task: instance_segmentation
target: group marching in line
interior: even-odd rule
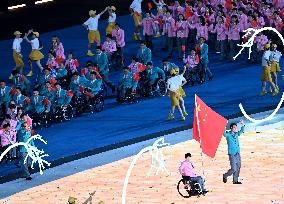
[[[87,56],[91,59],[86,62],[83,68],[72,52],[66,53],[63,45],[58,36],[53,36],[45,65],[41,64],[46,55],[41,52],[43,45],[40,39],[40,34],[32,29],[23,34],[19,31],[14,32],[15,37],[12,48],[15,65],[8,80],[0,79],[0,103],[1,107],[0,114],[4,120],[0,129],[1,141],[1,152],[20,138],[25,141],[32,133],[32,129],[45,124],[47,127],[52,120],[69,120],[75,115],[88,111],[101,111],[106,89],[109,87],[113,94],[117,93],[117,101],[120,103],[137,101],[138,95],[147,97],[153,96],[157,91],[159,96],[168,93],[171,104],[168,120],[173,120],[176,106],[181,116],[181,120],[185,120],[188,115],[184,103],[185,92],[182,87],[187,83],[194,85],[195,82],[204,83],[207,79],[212,80],[214,76],[209,67],[208,51],[214,51],[220,55],[220,61],[228,62],[232,61],[238,50],[238,44],[246,42],[248,37],[243,38],[245,29],[252,28],[258,29],[267,26],[274,27],[283,34],[284,18],[284,2],[264,0],[260,1],[238,0],[200,0],[172,1],[166,4],[164,0],[154,0],[148,4],[148,9],[143,14],[142,9],[143,0],[133,0],[129,8],[135,27],[133,39],[139,41],[139,47],[136,55],[132,56],[130,66],[125,65],[125,59],[124,50],[126,46],[124,26],[117,23],[116,7],[112,6],[107,7],[99,13],[95,10],[89,10],[89,17],[82,25],[88,32]],[[277,49],[279,42],[272,33],[266,31],[256,36],[252,57],[248,62],[253,63],[259,62],[262,54],[262,75],[261,79],[262,87],[261,95],[267,94],[266,83],[270,83],[270,90],[275,97],[279,92],[277,77],[280,71],[279,61],[282,55]],[[152,55],[156,55],[157,49],[153,42],[153,38],[162,38],[163,44],[163,52],[166,56],[158,67],[152,60]],[[31,45],[31,51],[28,57],[29,72],[25,77],[24,72],[25,64],[21,50],[23,40]],[[102,43],[99,28],[99,20],[106,11],[108,15],[108,24],[105,30],[105,41]],[[116,86],[109,77],[109,72],[121,70],[119,82]],[[34,74],[33,66],[34,62],[40,70],[35,83],[31,78]],[[15,157],[16,153],[12,151],[7,157]],[[173,63],[174,59],[178,64],[183,64],[182,68]],[[246,57],[248,50],[247,48],[242,57]],[[21,137],[20,133],[27,136]],[[26,178],[31,177],[26,173]],[[152,9],[155,5],[158,9]]]

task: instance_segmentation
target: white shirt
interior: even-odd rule
[[[95,31],[99,30],[98,29],[98,21],[100,17],[99,13],[98,15],[94,16],[96,17],[91,17],[83,24],[88,27],[88,30]]]
[[[31,45],[33,50],[39,50],[39,42],[38,38],[34,38],[36,39],[31,40]]]
[[[116,20],[116,14],[115,13],[111,13],[111,15],[109,15],[108,22],[110,23],[114,23]]]
[[[280,58],[282,57],[282,53],[277,50],[273,51],[271,51],[271,61],[278,62],[279,62]]]
[[[15,38],[13,42],[13,46],[12,49],[16,51],[18,53],[22,52],[21,51],[21,44],[23,40],[22,38]]]
[[[133,0],[133,1],[130,6],[130,7],[133,11],[138,13],[141,14],[142,13],[141,4],[143,0]]]
[[[271,51],[267,50],[269,51],[265,51],[262,57],[262,65],[263,67],[267,67],[269,65],[268,62],[270,61]]]
[[[172,76],[169,80],[168,78],[167,85],[167,87],[170,91],[175,92],[179,89],[178,88],[182,85],[182,82],[186,80],[183,76],[184,75],[178,75],[173,77]]]

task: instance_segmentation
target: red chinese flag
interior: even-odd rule
[[[227,119],[226,119],[220,115],[215,112],[209,107],[196,95],[194,112],[193,131],[193,139],[201,143],[202,152],[212,158],[214,158],[218,147],[225,129],[227,124]]]

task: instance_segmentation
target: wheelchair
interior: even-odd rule
[[[102,90],[97,93],[97,94],[92,97],[88,97],[87,104],[86,102],[87,106],[85,107],[86,111],[86,112],[90,112],[92,113],[97,112],[101,112],[104,108],[104,101],[103,92]],[[91,93],[91,90],[89,88],[85,88],[85,92]]]
[[[67,104],[69,105],[56,106],[53,115],[54,120],[58,122],[69,121],[73,116],[73,108],[71,104]]]
[[[117,101],[117,102],[121,104],[123,103],[127,103],[132,104],[140,102],[138,100],[137,92],[132,93],[134,92],[132,92],[132,88],[127,88],[125,93],[125,97],[123,98],[121,98],[118,94]],[[119,90],[118,91],[119,93]]]
[[[197,82],[197,84],[201,84],[203,83],[202,78],[202,77],[204,73],[201,72],[203,71],[201,71],[199,66],[196,66],[196,67],[192,69],[190,68],[187,69],[185,73],[185,76],[184,76],[187,81],[188,84],[192,86],[194,86]]]
[[[177,187],[178,192],[182,197],[187,198],[188,198],[192,196],[197,196],[198,198],[201,194],[202,196],[202,190],[200,184],[197,182],[192,181],[190,180],[186,180],[183,178],[178,182]]]
[[[50,126],[52,122],[51,118],[51,114],[49,111],[47,114],[44,110],[42,113],[39,113],[35,112],[31,113],[31,117],[33,120],[33,128],[35,129],[44,127],[46,128],[50,127]]]
[[[86,98],[84,95],[80,94],[79,95],[78,93],[74,95],[71,100],[71,105],[73,108],[73,115],[77,117],[81,116],[84,111],[85,111]]]
[[[155,83],[154,83],[150,89],[149,88],[148,81],[140,80],[140,82],[138,84],[139,94],[142,96],[165,96],[167,92],[167,86],[165,80],[158,78]]]

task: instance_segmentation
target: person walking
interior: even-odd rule
[[[245,125],[243,120],[240,120],[240,123],[242,126],[240,130],[239,131],[236,123],[231,123],[230,126],[230,131],[225,131],[224,134],[225,139],[226,137],[228,148],[228,152],[230,164],[231,168],[224,174],[223,175],[223,182],[226,183],[229,176],[233,175],[233,184],[243,184],[239,181],[239,177],[241,166],[240,148],[239,141],[239,137],[243,132],[244,134],[244,129]]]

